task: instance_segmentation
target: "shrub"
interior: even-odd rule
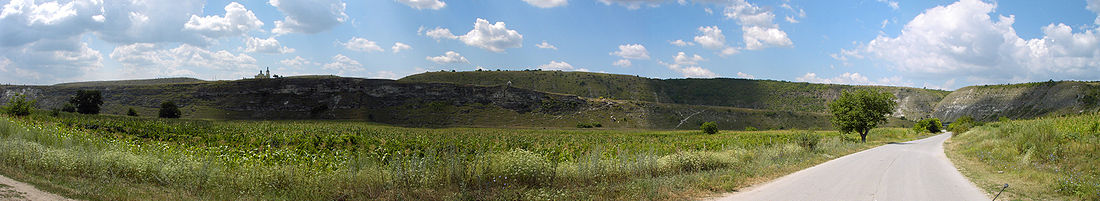
[[[26,95],[20,94],[11,97],[6,106],[3,107],[3,112],[11,115],[18,116],[24,116],[29,115],[36,102],[34,99],[30,101],[26,100]]]
[[[794,138],[796,143],[800,146],[804,148],[812,151],[816,149],[822,137],[820,135],[816,134],[811,131],[803,132],[795,134]]]
[[[587,128],[602,127],[602,124],[598,122],[588,123],[579,122],[577,125],[577,128]]]
[[[942,124],[938,118],[931,118],[929,119],[925,119],[921,120],[914,125],[913,130],[917,132],[918,133],[926,132],[933,133],[940,133],[943,128]]]
[[[76,108],[75,105],[70,102],[68,102],[63,105],[63,107],[59,111],[72,113],[76,112]]]
[[[75,106],[76,112],[83,114],[98,114],[100,111],[100,107],[103,103],[102,97],[102,93],[97,90],[78,90],[76,96],[70,99],[70,103]]]
[[[180,110],[179,110],[177,105],[170,101],[169,101],[162,103],[159,111],[159,115],[157,115],[161,118],[180,118],[181,114]]]
[[[658,166],[662,169],[676,171],[696,171],[716,169],[726,167],[736,162],[736,159],[730,156],[715,152],[693,151],[685,151],[664,156],[658,159]]]
[[[131,107],[132,108],[128,108],[127,115],[128,116],[139,116],[136,111],[137,110],[135,110]]]
[[[553,168],[550,162],[542,156],[533,152],[517,148],[512,150],[501,153],[490,154],[485,162],[488,166],[487,176],[491,179],[506,185],[509,184],[520,184],[535,185],[544,183],[553,177]]]
[[[959,118],[954,122],[949,125],[948,130],[954,134],[955,135],[961,134],[966,132],[970,129],[974,127],[979,126],[974,120],[972,117],[968,116],[963,116]]]
[[[713,134],[718,133],[718,127],[716,123],[717,122],[704,122],[700,127],[700,128],[704,133],[709,134]]]
[[[757,131],[759,130],[755,127],[751,126],[746,126],[744,130],[747,131]]]

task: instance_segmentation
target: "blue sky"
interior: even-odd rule
[[[4,0],[0,21],[0,83],[23,84],[50,84],[76,81],[184,77],[225,80],[248,77],[269,66],[276,75],[330,74],[339,76],[395,79],[424,71],[494,69],[516,70],[537,69],[602,72],[660,78],[707,77],[733,77],[823,83],[910,86],[951,90],[970,85],[1055,80],[1100,80],[1100,33],[1097,16],[1099,0],[1079,1],[907,1],[885,0],[843,1],[757,0],[401,0],[341,1],[337,0],[203,1],[152,0],[148,1],[38,1]]]

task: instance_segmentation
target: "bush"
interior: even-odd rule
[[[76,112],[76,108],[75,105],[70,102],[68,102],[63,105],[63,107],[59,111],[72,113]]]
[[[716,122],[704,122],[700,127],[700,128],[704,133],[709,134],[715,134],[719,132]]]
[[[180,110],[179,110],[177,105],[170,101],[169,101],[162,103],[158,116],[161,118],[180,118],[181,114]]]
[[[35,99],[30,101],[26,100],[26,95],[20,94],[11,97],[6,106],[2,108],[4,113],[16,116],[26,116],[30,114],[32,109],[36,103]]]
[[[820,135],[816,134],[811,131],[806,131],[808,132],[804,132],[797,134],[795,134],[794,139],[796,143],[800,146],[804,148],[812,151],[816,149],[822,137]]]
[[[501,153],[490,154],[484,163],[489,164],[487,175],[491,179],[506,185],[509,184],[520,184],[535,185],[542,184],[553,178],[553,168],[550,162],[542,156],[533,152],[517,148],[512,150]]]
[[[927,132],[932,133],[940,133],[943,128],[941,121],[937,118],[932,118],[928,119],[925,119],[921,120],[914,125],[913,130],[919,133]]]
[[[598,127],[602,127],[602,124],[598,122],[588,123],[584,123],[582,122],[577,124],[577,128],[589,128]]]
[[[759,130],[755,127],[751,126],[746,126],[744,130],[747,131],[757,131]]]
[[[948,130],[955,135],[961,134],[966,132],[970,129],[974,127],[979,126],[977,122],[975,122],[973,118],[969,116],[962,116],[954,122],[949,125]]]
[[[76,96],[72,97],[69,102],[75,107],[76,112],[83,114],[98,114],[100,111],[100,107],[103,103],[102,96],[102,92],[95,90],[78,90]]]
[[[127,115],[128,116],[139,116],[136,111],[132,108],[128,108]]]

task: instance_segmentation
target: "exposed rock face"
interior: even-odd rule
[[[952,122],[956,119],[963,116],[970,116],[980,121],[994,121],[1000,117],[1015,118],[1030,118],[1051,115],[1072,114],[1096,111],[1097,107],[1096,98],[1100,89],[1100,83],[1072,82],[1043,82],[1039,83],[1032,83],[1009,85],[975,86],[965,87],[955,91],[950,94],[937,104],[932,115],[947,122]]]

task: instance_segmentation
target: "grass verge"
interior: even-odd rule
[[[403,128],[356,122],[326,121],[239,121],[169,120],[133,117],[62,114],[56,117],[37,114],[26,117],[0,117],[0,173],[35,185],[42,189],[75,198],[94,200],[607,200],[684,200],[723,193],[793,172],[830,159],[889,142],[916,139],[918,135],[906,129],[875,129],[870,136],[871,143],[857,143],[854,135],[843,135],[830,131],[779,131],[723,132],[709,136],[698,131],[541,130],[537,129],[454,128],[438,129]]]
[[[1000,191],[1003,184],[1010,184],[998,199],[1009,200],[1100,200],[1100,140],[1100,114],[1090,114],[1080,116],[1047,118],[989,123],[953,137],[948,143],[946,152],[962,173],[991,195],[995,195]]]

